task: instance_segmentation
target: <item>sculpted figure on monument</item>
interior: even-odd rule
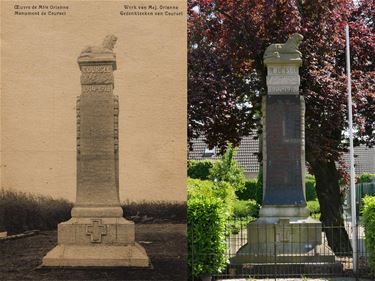
[[[105,37],[103,41],[102,46],[88,46],[83,49],[81,53],[81,56],[86,56],[84,55],[90,56],[90,54],[112,53],[113,53],[113,49],[116,43],[117,39],[118,38],[114,35],[110,34]]]
[[[287,41],[285,44],[272,44],[265,50],[264,59],[273,57],[276,58],[280,58],[280,55],[286,54],[289,55],[293,55],[297,58],[300,58],[302,54],[301,53],[298,49],[298,48],[301,43],[303,39],[303,35],[296,33],[294,33]]]

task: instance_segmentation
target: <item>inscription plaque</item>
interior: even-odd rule
[[[300,97],[296,95],[282,95],[278,96],[267,96],[266,119],[266,129],[267,127],[266,142],[267,159],[266,168],[266,188],[263,203],[267,205],[294,205],[305,204],[303,189],[301,154],[301,104]]]

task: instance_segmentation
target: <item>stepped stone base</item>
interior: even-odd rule
[[[127,220],[122,217],[115,218],[73,218],[66,222],[58,224],[58,246],[51,250],[43,259],[42,266],[49,267],[144,267],[148,267],[150,263],[149,259],[144,248],[135,242],[135,227],[133,222]]]
[[[269,255],[265,254],[249,254],[250,248],[249,250],[250,244],[246,244],[237,252],[236,256],[230,259],[230,264],[234,265],[250,263],[265,264],[269,263],[286,264],[303,264],[316,263],[314,264],[335,263],[335,256],[332,252],[332,254],[321,255],[313,250],[309,252],[305,253],[287,254],[279,254],[275,255],[270,253]]]
[[[231,264],[254,263],[270,263],[274,262],[281,263],[311,263],[309,262],[319,263],[334,262],[334,255],[326,255],[322,256],[317,253],[316,247],[321,244],[322,238],[321,222],[320,222],[309,217],[305,218],[299,217],[282,218],[278,217],[260,217],[259,219],[249,224],[247,228],[247,237],[248,243],[241,247],[235,257],[230,258]]]
[[[149,267],[150,263],[144,248],[137,243],[133,243],[135,244],[124,246],[94,245],[81,246],[79,245],[59,245],[49,252],[43,259],[43,266],[46,267]]]
[[[324,274],[330,275],[334,274],[341,275],[343,272],[343,265],[339,262],[334,262],[334,263],[300,264],[296,263],[286,264],[276,264],[272,263],[264,264],[253,264],[231,265],[227,268],[229,273],[232,278],[256,275],[260,275],[264,278],[271,278],[275,277],[275,271],[279,276],[283,276],[285,278],[299,278],[303,275],[311,277],[315,276],[320,278]]]

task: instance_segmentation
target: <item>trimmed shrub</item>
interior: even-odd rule
[[[226,182],[214,182],[206,180],[188,179],[188,201],[192,198],[203,198],[207,197],[212,198],[217,198],[222,200],[226,207],[228,217],[232,214],[234,202],[236,201],[236,196],[234,188],[230,184]]]
[[[221,271],[226,265],[226,240],[225,242],[226,234],[226,222],[227,218],[225,205],[221,199],[208,197],[199,197],[197,198],[190,198],[188,201],[188,261],[189,271],[195,279],[196,278],[204,274],[213,274]]]
[[[368,251],[369,258],[368,259],[372,274],[375,276],[375,196],[367,196],[363,198],[364,205],[363,208],[363,212],[364,226],[366,246]]]
[[[211,181],[207,180],[203,180],[188,178],[187,182],[188,188],[188,199],[200,196],[213,196],[214,183]]]
[[[206,180],[208,179],[210,169],[213,167],[215,160],[188,160],[187,163],[187,173],[188,177],[195,179]]]
[[[234,204],[234,208],[233,213],[234,217],[242,218],[247,217],[258,217],[260,207],[255,200],[237,200]]]

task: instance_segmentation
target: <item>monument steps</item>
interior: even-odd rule
[[[43,265],[50,267],[102,267],[121,267],[125,266],[138,267],[149,267],[150,264],[148,259],[145,259],[146,253],[143,247],[136,243],[132,245],[119,246],[101,245],[89,245],[85,246],[77,245],[59,245],[56,247],[43,258]]]
[[[245,276],[247,277],[252,276],[261,276],[265,278],[280,277],[287,278],[291,278],[296,277],[300,279],[301,275],[311,277],[319,277],[331,275],[333,274],[338,275],[343,275],[343,265],[339,262],[335,262],[333,263],[318,263],[314,264],[304,263],[293,263],[277,264],[273,263],[261,264],[245,264],[234,266],[230,265],[228,269],[231,278],[237,278]]]

